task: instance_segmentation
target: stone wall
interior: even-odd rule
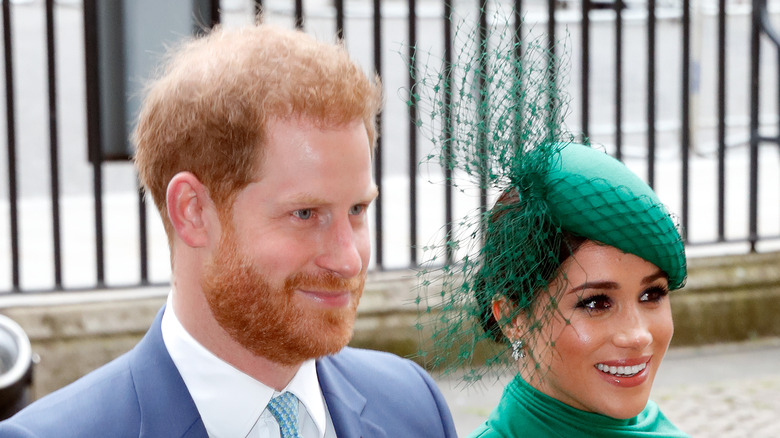
[[[35,368],[33,397],[40,397],[74,380],[128,350],[139,340],[164,302],[168,288],[147,288],[138,290],[121,290],[24,295],[0,297],[0,312],[17,321],[27,332],[39,361]],[[676,327],[673,345],[690,345],[741,340],[767,336],[780,336],[780,252],[723,257],[691,259],[687,285],[683,290],[672,293],[672,305]],[[360,306],[352,345],[395,352],[403,356],[414,355],[423,336],[415,328],[417,313],[414,301],[417,282],[414,271],[371,273]]]

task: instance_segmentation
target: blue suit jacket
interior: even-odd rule
[[[208,437],[195,405],[163,342],[160,326],[162,314],[161,310],[149,331],[133,350],[73,383],[37,401],[0,425],[0,438],[20,437],[55,438],[86,437],[114,438],[121,437]],[[321,386],[338,438],[367,437],[455,437],[456,433],[450,413],[442,396],[432,380],[421,368],[412,362],[387,353],[346,348],[337,354],[317,360],[317,370]]]

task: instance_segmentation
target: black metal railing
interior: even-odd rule
[[[751,249],[755,251],[756,244],[761,238],[758,231],[759,203],[758,199],[759,185],[759,148],[762,143],[769,143],[780,151],[780,131],[776,130],[771,136],[762,135],[759,130],[760,101],[761,91],[760,81],[761,77],[760,69],[761,63],[760,52],[762,36],[768,41],[775,50],[776,60],[780,68],[780,36],[775,29],[770,20],[767,5],[767,0],[754,0],[753,5],[751,25],[751,64],[750,75],[751,79],[750,96],[750,177],[749,238]],[[775,75],[776,84],[780,84],[780,75]],[[777,100],[776,104],[780,104],[780,95],[776,94]],[[776,92],[780,93],[779,85]]]
[[[556,0],[466,1],[408,0],[402,10],[397,3],[378,0],[350,4],[351,10],[340,0],[329,3],[326,11],[308,9],[305,0],[254,1],[244,12],[250,18],[262,11],[268,16],[287,16],[291,25],[307,30],[312,23],[329,22],[333,33],[347,42],[368,40],[366,63],[384,79],[388,101],[395,98],[395,90],[412,88],[408,72],[413,43],[423,39],[439,46],[445,63],[451,62],[454,54],[452,16],[474,17],[474,25],[485,30],[490,12],[505,8],[514,14],[513,22],[521,35],[538,23],[552,46],[566,26],[579,30],[571,35],[572,76],[579,76],[572,91],[574,119],[570,128],[592,142],[602,144],[620,160],[643,159],[644,178],[654,187],[671,179],[677,180],[674,209],[686,229],[711,222],[715,231],[705,237],[687,235],[689,247],[739,243],[746,245],[744,251],[756,251],[760,242],[780,240],[780,220],[774,217],[774,226],[759,227],[759,219],[766,204],[779,204],[778,184],[760,187],[759,145],[769,142],[780,151],[780,136],[759,135],[759,127],[777,129],[777,115],[759,107],[760,71],[780,79],[780,66],[768,66],[759,49],[764,38],[775,45],[780,60],[780,41],[772,29],[766,0],[754,0],[752,15],[750,75],[742,81],[729,77],[729,1],[717,0],[714,33],[702,39],[715,42],[714,60],[695,59],[692,49],[692,6],[690,0],[660,6],[653,0],[631,2],[582,0],[577,9]],[[133,279],[113,280],[107,273],[107,252],[116,250],[104,236],[111,225],[103,198],[112,190],[105,182],[120,168],[130,167],[129,163],[110,164],[102,154],[95,52],[97,19],[92,13],[98,0],[83,0],[82,4],[49,0],[20,3],[2,0],[6,167],[0,167],[0,213],[0,226],[0,292],[47,291],[147,285],[167,282],[165,273],[155,272],[152,259],[167,260],[167,255],[157,254],[148,207],[142,191],[133,192],[137,226],[137,275]],[[390,193],[399,177],[408,185],[402,208],[380,195],[374,207],[374,270],[415,267],[421,260],[421,222],[438,213],[422,208],[419,161],[425,143],[418,140],[416,107],[389,103],[378,121],[379,138],[375,158],[375,177],[381,193]],[[63,102],[58,93],[63,59],[57,51],[58,36],[64,31],[83,32],[85,104],[85,144],[78,144],[88,169],[93,237],[77,245],[94,247],[93,257],[70,257],[63,203],[69,197],[63,163],[80,139],[63,138],[59,115],[70,110],[72,102]],[[19,95],[20,72],[16,61],[32,54],[15,52],[21,33],[14,20],[27,20],[40,11],[44,21],[45,86],[49,97],[39,105],[47,108],[45,121],[20,127],[17,110],[21,99],[28,106],[33,98]],[[37,175],[49,179],[47,198],[51,239],[34,232],[35,238],[26,238],[20,207],[31,198],[23,193],[30,159],[21,160],[18,134],[48,126],[48,158],[48,175]],[[691,160],[699,158],[700,128],[691,100],[703,92],[714,96],[715,179],[713,217],[703,218],[692,205]],[[728,135],[741,135],[741,128],[728,121],[743,116],[727,95],[735,86],[751,92],[746,144],[749,148],[749,184],[742,197],[749,199],[745,229],[735,232],[728,227],[735,208],[729,206],[729,163],[734,159]],[[457,202],[451,186],[444,185],[441,225],[449,235]],[[67,8],[80,8],[82,27],[65,29],[55,25]],[[210,25],[219,23],[235,2],[211,0]],[[702,61],[713,63],[714,89],[702,92]],[[73,266],[91,264],[90,281],[67,281]],[[391,247],[398,239],[390,227],[405,221],[402,256]],[[659,59],[664,56],[663,70],[669,70],[669,53],[680,55],[673,75],[659,76]],[[679,165],[675,175],[660,173],[658,165],[672,157]],[[658,94],[679,87],[679,94],[672,103],[659,101]],[[43,254],[36,246],[51,247],[47,262],[25,254]],[[29,272],[44,272],[52,280],[36,284]],[[480,209],[487,209],[488,193],[483,190],[477,200]],[[387,40],[401,40],[402,49],[388,48]],[[636,28],[642,28],[644,41],[638,45]],[[611,87],[600,87],[609,70]],[[366,24],[370,36],[353,29]],[[611,59],[611,70],[596,60]],[[612,27],[608,43],[603,40],[608,25]],[[643,63],[642,79],[633,67]],[[398,29],[398,20],[405,21],[405,34]],[[679,38],[668,38],[669,29],[679,33]],[[409,214],[400,219],[394,212],[407,210]],[[643,107],[632,102],[641,93]],[[400,125],[407,129],[402,135],[396,135]],[[775,80],[778,94],[780,103],[780,81]],[[444,180],[451,179],[446,167]],[[407,160],[398,160],[405,152]]]
[[[6,117],[7,159],[9,218],[9,225],[11,276],[13,290],[19,290],[20,282],[20,272],[18,210],[18,184],[17,180],[16,135],[15,104],[12,31],[12,24],[9,1],[2,1],[3,23],[3,38],[5,73]]]

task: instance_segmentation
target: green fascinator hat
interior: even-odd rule
[[[668,275],[670,290],[678,289],[684,285],[687,271],[684,244],[678,229],[670,214],[650,187],[622,163],[607,154],[583,145],[569,144],[561,149],[559,156],[555,158],[546,179],[547,190],[546,199],[551,216],[561,228],[574,234],[618,248],[624,252],[636,255],[654,264]]]

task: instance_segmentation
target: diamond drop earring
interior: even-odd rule
[[[526,354],[523,348],[524,344],[522,340],[519,339],[512,341],[511,345],[512,351],[512,358],[516,361],[520,359],[525,358]]]

